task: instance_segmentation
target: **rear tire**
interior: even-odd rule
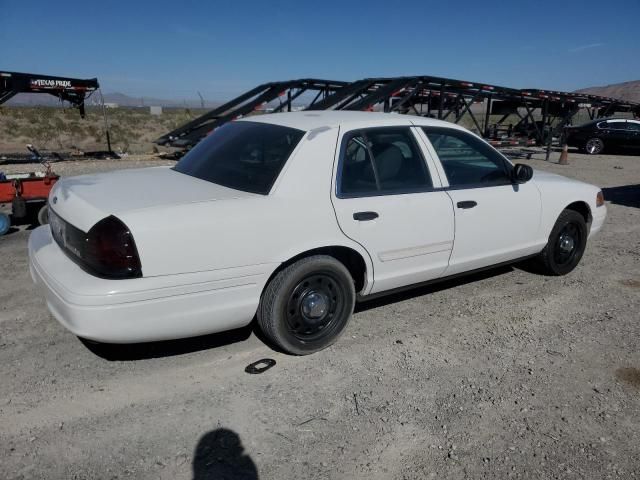
[[[588,154],[593,155],[601,154],[604,150],[604,142],[600,138],[594,137],[596,138],[591,138],[587,140],[584,147],[584,151]]]
[[[543,274],[558,276],[568,274],[578,265],[584,253],[586,246],[588,233],[587,225],[583,216],[578,212],[571,210],[564,210],[558,218],[551,232],[547,245],[537,258],[537,264]]]
[[[276,274],[269,283],[263,293],[257,313],[258,324],[269,341],[285,352],[296,355],[307,355],[326,348],[335,342],[344,330],[353,312],[355,301],[354,281],[346,267],[335,258],[323,255],[317,255],[302,259],[288,266]]]

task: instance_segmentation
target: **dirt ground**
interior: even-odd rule
[[[572,153],[569,167],[534,158],[526,164],[604,186],[610,212],[603,231],[591,240],[582,262],[572,274],[561,278],[538,276],[520,268],[506,268],[360,305],[345,334],[334,347],[309,357],[293,357],[274,352],[251,329],[183,341],[105,349],[89,348],[55,322],[29,278],[26,251],[28,229],[23,226],[0,240],[0,479],[185,479],[257,478],[264,479],[468,479],[640,478],[640,157],[612,156],[588,157]],[[159,163],[141,156],[117,162],[60,163],[54,169],[67,174]],[[278,363],[262,375],[245,374],[245,365],[265,357]],[[25,166],[6,166],[4,172],[29,169]]]

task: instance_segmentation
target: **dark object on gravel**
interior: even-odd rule
[[[251,374],[259,374],[263,373],[274,366],[276,365],[276,361],[272,359],[267,359],[265,358],[252,363],[245,368],[245,372]]]

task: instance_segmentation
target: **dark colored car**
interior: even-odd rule
[[[569,146],[576,147],[589,154],[599,154],[605,151],[624,150],[640,150],[640,121],[634,120],[608,118],[610,119],[600,119],[589,122],[579,126],[571,127],[567,127],[567,143]]]

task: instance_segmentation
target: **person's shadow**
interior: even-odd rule
[[[250,456],[245,453],[239,435],[233,431],[223,428],[219,428],[202,435],[196,447],[193,459],[193,480],[259,480],[257,468]]]

